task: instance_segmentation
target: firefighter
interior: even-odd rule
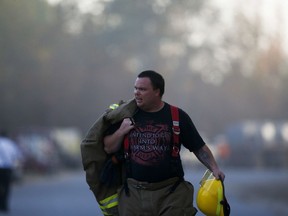
[[[182,148],[174,145],[174,137],[179,136],[179,142],[185,147],[195,154],[198,159],[212,172],[216,179],[220,179],[224,180],[225,176],[218,166],[210,150],[199,134],[191,119],[186,112],[178,107],[179,119],[179,131],[173,131],[173,121],[170,109],[171,105],[162,100],[165,85],[163,77],[158,73],[154,71],[142,71],[136,79],[134,93],[137,109],[132,118],[126,118],[118,124],[114,124],[108,129],[104,138],[104,149],[107,154],[112,154],[123,150],[126,157],[126,182],[119,191],[119,204],[118,208],[120,216],[127,216],[144,215],[155,216],[159,215],[166,216],[174,216],[195,215],[198,211],[193,205],[194,188],[192,184],[184,180],[184,173],[179,153]]]

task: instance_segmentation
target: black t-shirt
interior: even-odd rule
[[[155,182],[161,181],[178,175],[174,172],[172,172],[171,157],[171,149],[173,145],[172,118],[169,104],[165,103],[165,105],[159,112],[146,112],[140,109],[135,114],[133,117],[135,124],[135,128],[129,132],[130,162],[130,171],[128,176],[140,181]],[[191,151],[197,150],[205,144],[198,132],[189,116],[181,109],[179,109],[180,135],[180,143],[182,144]],[[112,134],[120,125],[120,123],[109,129],[108,134]],[[182,169],[180,158],[179,160],[180,169]]]

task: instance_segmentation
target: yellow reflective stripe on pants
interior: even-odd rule
[[[115,194],[111,196],[106,198],[105,199],[100,201],[99,204],[100,208],[102,211],[104,215],[109,215],[106,210],[110,210],[109,209],[118,205],[118,194]]]

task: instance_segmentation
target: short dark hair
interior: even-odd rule
[[[161,90],[160,91],[160,96],[162,97],[164,93],[165,89],[165,82],[163,76],[158,73],[152,70],[148,70],[141,72],[138,76],[138,78],[142,78],[145,77],[149,78],[152,84],[154,90],[157,89]]]

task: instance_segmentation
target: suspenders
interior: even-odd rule
[[[173,142],[172,153],[172,157],[179,157],[180,148],[179,133],[180,135],[179,118],[179,112],[177,107],[170,105],[171,112],[173,125],[172,127],[173,135]]]

